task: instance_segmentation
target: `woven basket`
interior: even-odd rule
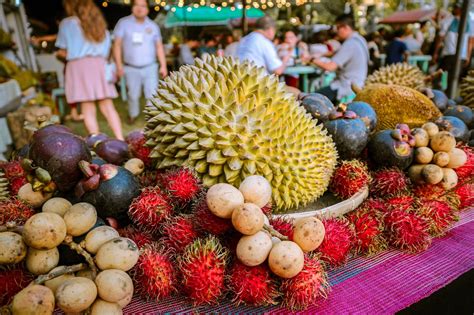
[[[322,199],[326,199],[326,201],[319,200],[303,208],[299,208],[294,212],[282,214],[274,214],[273,217],[287,217],[291,218],[296,219],[307,217],[315,216],[319,218],[325,218],[336,217],[341,216],[356,209],[369,195],[369,191],[368,187],[364,187],[357,193],[350,198],[345,200],[341,201],[336,200],[334,196],[330,195],[325,195]],[[332,203],[334,204],[324,206],[324,203]],[[333,203],[335,199],[337,203]]]

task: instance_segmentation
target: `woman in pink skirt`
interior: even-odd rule
[[[95,102],[97,101],[102,112],[117,139],[123,140],[123,137],[120,118],[111,99],[117,97],[117,92],[113,83],[109,82],[106,77],[106,65],[111,46],[110,35],[106,28],[106,21],[98,8],[92,0],[64,0],[64,6],[68,17],[61,22],[56,42],[56,46],[60,49],[59,54],[64,56],[67,60],[65,79],[65,95],[68,103],[80,103],[86,129],[90,134],[99,133],[99,128],[97,120]]]

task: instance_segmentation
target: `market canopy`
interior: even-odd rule
[[[167,14],[165,24],[167,28],[178,26],[201,26],[224,25],[229,24],[230,20],[240,18],[242,17],[242,8],[236,7],[213,7],[207,6],[191,7],[193,6],[182,7],[174,6]],[[246,9],[246,16],[249,18],[259,18],[265,15],[262,10],[254,8]]]
[[[437,9],[416,9],[418,10],[413,10],[396,12],[380,21],[379,23],[384,24],[405,24],[421,22],[427,21],[434,18],[436,15]]]

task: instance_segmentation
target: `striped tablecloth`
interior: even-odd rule
[[[338,269],[329,271],[329,279],[331,286],[331,291],[327,300],[322,300],[318,305],[307,310],[307,313],[330,314],[392,314],[428,296],[451,282],[464,273],[474,268],[474,208],[460,213],[460,219],[450,231],[442,238],[435,239],[431,247],[426,251],[420,254],[412,255],[393,250],[389,250],[370,258],[358,257],[350,260],[346,266]],[[169,312],[176,313],[277,313],[288,312],[280,307],[262,307],[258,308],[245,306],[234,307],[230,302],[224,302],[217,306],[193,307],[185,297],[174,297],[158,302],[145,302],[138,297],[134,297],[132,301],[124,310],[124,314],[152,314]]]

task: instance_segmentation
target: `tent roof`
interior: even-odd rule
[[[180,7],[174,6],[167,14],[165,25],[168,28],[178,26],[199,26],[222,25],[227,25],[231,19],[240,18],[242,17],[242,9],[237,7],[233,11],[228,7],[221,7],[219,11],[216,7],[202,6],[195,8],[191,6],[185,7]],[[258,18],[264,16],[264,12],[259,9],[253,8],[246,10],[247,18]]]
[[[380,21],[379,23],[386,24],[404,24],[422,22],[427,21],[435,17],[437,10],[435,9],[419,9],[415,10],[405,11],[396,12]]]

